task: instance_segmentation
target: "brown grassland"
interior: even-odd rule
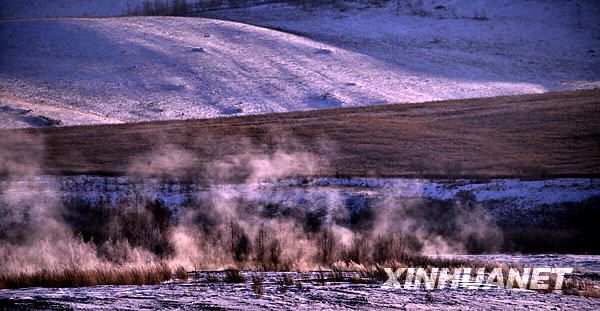
[[[52,174],[86,174],[117,175],[124,174],[135,157],[159,149],[166,144],[175,145],[195,154],[193,165],[199,167],[224,155],[240,151],[248,144],[269,150],[284,147],[315,153],[327,159],[328,164],[317,174],[323,176],[432,177],[461,177],[480,178],[511,177],[532,178],[574,176],[597,176],[600,172],[600,89],[541,94],[364,107],[198,120],[166,121],[124,124],[65,127],[18,130],[35,136],[45,143],[42,171]],[[26,143],[4,146],[22,152],[33,149]],[[0,137],[8,137],[11,133],[1,132]]]

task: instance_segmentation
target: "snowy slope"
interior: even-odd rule
[[[459,97],[472,90],[472,95],[492,95],[484,91],[486,83],[527,84],[549,90],[598,87],[600,82],[600,4],[596,1],[509,1],[432,0],[428,1],[391,1],[383,7],[375,7],[357,4],[346,4],[335,10],[300,10],[284,5],[261,6],[242,10],[227,10],[209,13],[210,15],[302,34],[318,41],[364,54],[411,73],[411,78],[422,78],[415,84],[405,83],[413,89],[420,88],[424,79],[450,85],[440,94],[436,92],[433,97]],[[462,85],[451,85],[458,80],[462,81]],[[431,85],[423,85],[429,90]]]
[[[0,127],[22,127],[50,125],[60,120],[62,125],[196,118],[327,108],[529,93],[600,86],[600,26],[594,22],[599,10],[593,2],[581,2],[579,11],[574,11],[574,4],[537,1],[514,3],[506,1],[487,3],[484,14],[476,3],[444,1],[457,6],[443,10],[427,7],[424,16],[412,15],[413,8],[395,9],[392,4],[386,7],[351,7],[343,12],[336,9],[305,10],[283,5],[270,5],[238,10],[220,11],[221,16],[303,33],[303,36],[240,23],[201,18],[147,17],[108,18],[49,18],[0,21]],[[488,20],[473,19],[483,13]]]

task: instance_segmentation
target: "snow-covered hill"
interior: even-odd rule
[[[599,6],[591,1],[557,3],[542,1],[522,2],[496,1],[477,6],[458,1],[446,1],[434,7],[424,6],[424,14],[413,15],[410,7],[398,9],[392,1],[385,7],[368,7],[361,5],[313,10],[283,5],[269,5],[237,10],[219,11],[220,16],[301,33],[301,35],[239,23],[205,18],[161,17],[67,18],[42,18],[0,21],[0,127],[23,127],[59,124],[65,125],[211,117],[299,110],[529,93],[600,86],[600,45]]]

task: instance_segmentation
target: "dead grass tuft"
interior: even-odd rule
[[[188,280],[188,274],[186,270],[183,266],[178,266],[175,270],[175,277],[181,281],[184,281]]]
[[[566,278],[563,284],[562,291],[564,294],[581,296],[595,298],[600,298],[600,289],[592,280],[578,277],[574,277],[572,278]]]
[[[254,274],[252,277],[252,289],[254,293],[260,296],[262,296],[264,293],[264,276],[261,274]]]
[[[290,274],[286,273],[284,273],[280,281],[280,283],[286,286],[291,286],[295,285],[295,281],[294,279]]]

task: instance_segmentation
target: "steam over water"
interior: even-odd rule
[[[74,267],[87,268],[116,265],[140,265],[162,261],[191,270],[235,268],[259,270],[285,270],[306,271],[342,260],[363,263],[385,262],[410,254],[460,254],[527,250],[528,244],[515,244],[506,231],[533,225],[543,229],[542,224],[561,229],[565,204],[573,204],[585,215],[600,193],[599,183],[589,179],[566,179],[539,181],[498,180],[476,183],[464,180],[451,182],[402,179],[365,179],[309,178],[327,164],[327,160],[297,149],[282,148],[265,152],[249,145],[244,151],[207,164],[201,179],[189,182],[189,166],[196,160],[193,154],[175,146],[166,145],[149,154],[135,157],[131,164],[128,176],[113,178],[86,176],[65,177],[40,175],[37,166],[39,152],[20,156],[5,149],[2,162],[0,244],[2,265],[0,272],[5,273]],[[585,223],[579,223],[582,234],[589,234]],[[528,217],[514,217],[524,210],[529,212]]]

